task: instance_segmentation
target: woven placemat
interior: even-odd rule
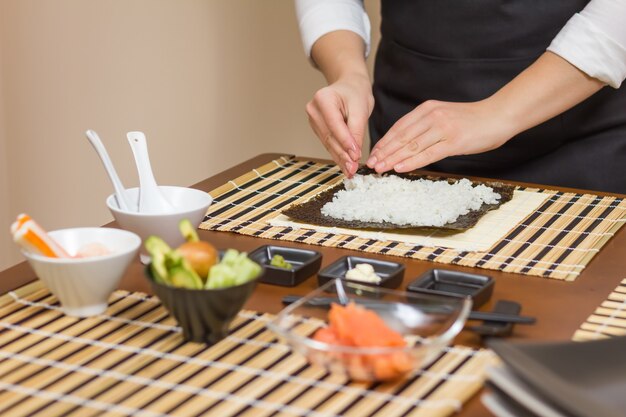
[[[621,198],[559,192],[552,190],[518,188],[522,190],[548,194],[545,202],[488,251],[476,252],[461,252],[440,247],[429,247],[393,241],[385,241],[288,227],[270,226],[267,221],[292,203],[305,201],[312,196],[341,181],[343,177],[335,165],[317,163],[288,157],[282,157],[247,173],[210,192],[215,199],[200,227],[207,230],[227,231],[253,236],[358,250],[366,252],[408,257],[442,263],[484,268],[572,281],[577,277],[600,249],[624,224],[626,213],[626,204]]]
[[[230,336],[212,347],[183,341],[180,330],[155,297],[117,290],[111,298],[108,310],[102,315],[85,319],[72,318],[61,314],[57,301],[41,283],[37,282],[0,297],[0,415],[21,416],[43,415],[47,417],[92,415],[149,417],[174,415],[261,416],[417,416],[436,417],[451,415],[482,386],[485,368],[495,360],[492,352],[457,346],[446,349],[432,365],[403,382],[382,384],[351,383],[340,376],[325,373],[323,369],[308,365],[304,357],[292,351],[266,328],[265,323],[273,316],[249,311],[242,311],[233,323]]]
[[[590,315],[573,336],[573,340],[580,341],[586,341],[626,335],[626,279],[624,279],[600,306]]]

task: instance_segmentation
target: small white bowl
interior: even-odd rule
[[[179,230],[179,224],[182,219],[188,219],[195,228],[199,225],[212,202],[212,198],[207,192],[191,188],[172,186],[159,186],[163,194],[176,209],[173,213],[161,214],[150,214],[121,210],[118,205],[114,194],[110,195],[105,202],[120,227],[138,234],[144,240],[151,235],[159,236],[173,248],[177,247],[185,241]],[[139,188],[131,188],[126,190],[126,197],[132,207],[137,207],[139,199]],[[142,256],[146,254],[145,248],[141,247]]]
[[[118,286],[119,282],[129,265],[136,256],[142,240],[134,233],[119,229],[94,227],[92,228],[77,228],[65,229],[49,232],[50,236],[64,248],[70,255],[74,255],[82,246],[92,243],[99,243],[105,246],[111,253],[106,255],[80,258],[54,258],[22,252],[27,259],[37,275],[54,295],[59,299],[62,311],[69,316],[86,317],[99,314],[105,311],[108,305],[109,296]]]

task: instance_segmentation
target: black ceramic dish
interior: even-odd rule
[[[492,407],[497,405],[497,409],[494,409],[485,404],[489,410],[497,416],[533,417],[541,417],[541,415],[536,414],[525,407],[514,398],[509,396],[496,386],[489,382],[487,382],[485,387],[489,388],[489,395],[493,398],[489,401],[496,403]]]
[[[487,372],[488,378],[486,385],[489,389],[489,393],[493,395],[496,404],[500,409],[511,410],[516,410],[511,414],[503,414],[506,415],[513,415],[517,417],[539,417],[543,416],[558,417],[565,417],[570,415],[547,398],[540,392],[522,380],[505,365],[501,366],[490,367]],[[497,416],[504,415],[501,413],[493,413]],[[489,404],[485,404],[490,408]]]
[[[232,321],[253,292],[259,279],[265,273],[263,268],[258,278],[240,285],[218,289],[189,289],[173,287],[155,282],[148,266],[146,273],[153,290],[170,314],[174,316],[182,330],[184,339],[193,342],[213,344],[227,336]]]
[[[532,343],[509,343],[493,339],[488,344],[516,376],[539,392],[547,399],[573,417],[614,417],[623,416],[626,405],[626,361],[620,360],[626,350],[626,336],[588,342]]]
[[[320,287],[331,280],[338,279],[346,280],[345,277],[347,271],[353,268],[358,264],[364,263],[372,265],[375,272],[381,279],[379,284],[368,283],[364,282],[347,280],[351,282],[358,282],[359,284],[370,285],[394,289],[400,286],[404,277],[405,266],[399,263],[354,256],[347,256],[339,259],[322,270],[318,274],[318,283]]]
[[[433,269],[428,271],[407,286],[407,290],[411,291],[441,295],[454,296],[471,296],[473,303],[473,308],[477,309],[489,300],[493,292],[494,282],[493,278],[488,276],[466,273],[458,271],[442,269]]]
[[[284,286],[296,286],[317,272],[321,265],[322,255],[316,251],[270,245],[266,245],[260,247],[249,253],[248,257],[266,268],[265,274],[260,278],[260,282],[265,283]],[[279,255],[292,265],[292,269],[286,269],[277,267],[270,265],[271,260],[274,255]]]

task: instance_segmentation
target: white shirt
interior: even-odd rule
[[[583,10],[572,17],[552,41],[547,50],[557,54],[588,75],[617,89],[626,77],[626,0],[591,0]],[[309,57],[314,42],[325,34],[337,30],[350,30],[361,36],[365,42],[367,55],[370,49],[370,22],[365,10],[362,0],[295,0],[298,20],[304,48]]]

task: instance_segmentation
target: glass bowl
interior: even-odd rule
[[[432,362],[462,329],[469,314],[472,303],[470,297],[451,297],[391,290],[338,280],[327,283],[282,310],[267,326],[281,337],[296,351],[304,355],[310,363],[324,367],[331,372],[343,374],[352,380],[363,381],[388,381],[405,377]],[[332,303],[347,305],[353,303],[376,313],[388,327],[401,335],[405,342],[404,346],[381,346],[374,343],[364,347],[348,346],[331,342],[320,341],[321,337],[313,339],[317,330],[328,326],[329,309]],[[356,323],[347,330],[353,332],[368,333],[369,323]]]

